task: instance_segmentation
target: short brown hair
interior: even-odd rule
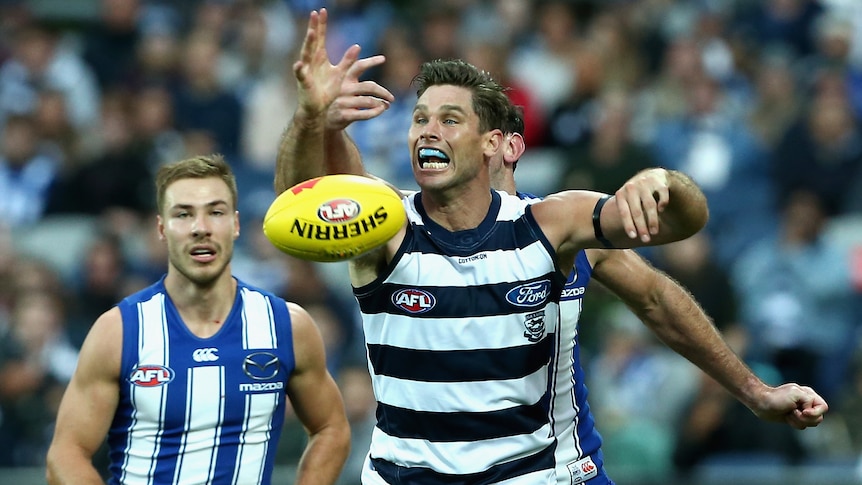
[[[483,133],[497,128],[502,130],[507,119],[509,107],[511,103],[506,94],[507,89],[495,81],[488,73],[465,61],[458,59],[439,59],[423,63],[420,67],[420,71],[413,81],[417,88],[417,97],[421,97],[430,86],[451,85],[468,89],[472,94],[472,106],[479,119],[479,128]]]
[[[231,193],[233,208],[237,209],[238,197],[238,191],[235,177],[229,165],[221,154],[203,155],[163,165],[159,168],[155,178],[157,211],[161,214],[163,209],[164,197],[167,187],[175,181],[190,178],[196,178],[200,179],[212,177],[218,177],[227,185]]]

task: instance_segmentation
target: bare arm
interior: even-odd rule
[[[116,410],[119,398],[119,374],[121,354],[122,328],[119,309],[115,307],[101,316],[93,325],[81,349],[76,370],[59,407],[54,436],[47,455],[47,480],[50,485],[71,484],[79,485],[104,483],[92,462],[92,457],[104,440]]]
[[[390,92],[375,82],[358,80],[366,70],[385,61],[383,55],[359,59],[360,46],[354,44],[346,51],[337,65],[331,65],[325,47],[327,20],[326,8],[311,13],[299,60],[293,66],[298,85],[299,101],[297,109],[281,140],[278,152],[274,185],[277,194],[304,180],[332,173],[365,174],[360,154],[355,144],[344,131],[351,122],[376,117],[388,108],[394,97]]]
[[[694,364],[718,382],[732,395],[743,403],[759,417],[770,421],[785,422],[798,429],[819,425],[828,407],[824,400],[810,388],[789,384],[773,388],[761,381],[733,351],[689,292],[665,274],[656,270],[632,250],[599,250],[588,250],[588,254],[594,265],[594,278],[615,294],[668,346]]]
[[[690,177],[679,171],[660,169],[644,169],[626,182],[615,194],[614,201],[621,216],[625,235],[631,238],[639,237],[643,243],[661,244],[686,238],[696,233],[706,225],[708,218],[708,207],[705,195]],[[619,240],[616,234],[611,234],[611,241]],[[612,222],[610,230],[614,233],[616,228]]]
[[[296,367],[288,382],[288,394],[294,409],[309,436],[309,441],[300,461],[296,481],[296,485],[322,485],[335,483],[347,458],[350,446],[350,431],[340,391],[326,367],[324,345],[320,334],[313,320],[305,310],[294,304],[288,304],[292,321]]]

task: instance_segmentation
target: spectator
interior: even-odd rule
[[[2,144],[0,144],[0,216],[0,223],[14,227],[34,223],[41,219],[48,204],[60,166],[58,160],[39,152],[40,142],[36,125],[32,115],[13,115],[6,119],[6,125],[2,132]]]
[[[588,134],[585,138],[561,151],[566,164],[564,171],[565,177],[560,186],[555,190],[570,189],[587,189],[608,193],[612,193],[635,174],[641,170],[656,165],[647,147],[640,144],[633,139],[630,132],[631,102],[627,93],[621,89],[610,88],[596,100],[589,121]]]
[[[851,356],[856,347],[856,323],[853,316],[854,289],[851,280],[847,252],[824,236],[825,208],[815,193],[799,191],[788,197],[783,209],[780,232],[758,242],[742,254],[732,267],[732,279],[740,306],[742,323],[751,336],[750,358],[767,363],[777,369],[783,379],[815,387],[827,401],[835,397],[846,377]],[[811,268],[817,268],[817,277],[812,277]]]
[[[771,162],[772,175],[777,183],[780,197],[786,199],[797,190],[807,190],[817,195],[829,216],[846,213],[854,184],[862,178],[862,127],[852,110],[843,81],[838,72],[833,72],[820,78],[808,108],[776,147]]]
[[[43,25],[33,23],[22,27],[15,35],[13,56],[0,66],[0,124],[11,113],[31,113],[35,110],[40,90],[47,89],[63,93],[71,122],[78,130],[85,130],[94,126],[97,122],[100,92],[93,72],[76,53],[59,42],[56,34]]]
[[[239,140],[241,131],[242,109],[240,101],[235,94],[222,86],[218,74],[218,63],[222,52],[217,34],[207,30],[199,30],[191,33],[186,40],[183,48],[181,81],[174,94],[175,119],[178,129],[183,132],[199,132],[208,133],[215,143],[214,151],[222,153],[229,159],[235,158],[240,148]]]
[[[689,84],[683,92],[687,107],[684,115],[666,119],[658,124],[652,147],[655,158],[659,165],[680,170],[690,175],[701,187],[709,200],[711,218],[705,230],[713,241],[717,261],[723,264],[731,262],[750,242],[768,234],[774,224],[774,186],[770,176],[768,159],[762,147],[740,113],[729,110],[724,102],[726,90],[716,81],[703,73],[687,80]]]
[[[85,31],[83,41],[83,57],[94,73],[102,92],[114,90],[122,86],[129,78],[134,68],[135,56],[140,40],[139,16],[141,8],[141,0],[100,0],[99,21]]]
[[[52,434],[52,427],[62,393],[74,370],[77,358],[77,350],[68,342],[65,332],[65,314],[60,295],[43,291],[22,293],[17,296],[13,309],[10,331],[2,340],[2,344],[0,369],[3,390],[0,402],[3,418],[0,434],[11,438],[11,446],[5,449],[10,451],[12,466],[42,466]]]
[[[114,214],[125,220],[143,216],[154,204],[151,193],[154,177],[148,162],[148,153],[134,144],[134,132],[131,98],[121,92],[114,92],[104,97],[101,115],[101,142],[100,153],[67,175],[56,189],[50,207],[51,213],[74,213],[95,215]],[[128,222],[120,221],[125,226]]]

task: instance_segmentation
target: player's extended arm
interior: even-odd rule
[[[696,233],[706,225],[709,215],[707,201],[704,194],[691,178],[682,172],[660,168],[654,168],[640,171],[621,187],[607,205],[616,207],[616,212],[620,214],[625,236],[631,239],[639,238],[644,244],[661,244],[687,238]],[[619,239],[621,235],[618,226],[611,222],[608,237],[611,242],[620,241],[621,247],[630,246],[623,240]],[[602,216],[601,225],[605,227],[605,220]]]
[[[628,181],[612,196],[596,192],[577,190],[570,190],[553,194],[531,206],[531,211],[552,245],[556,248],[559,261],[563,267],[568,267],[577,251],[582,249],[607,247],[628,248],[669,243],[687,238],[701,230],[707,222],[709,214],[705,195],[689,177],[679,172],[658,168],[643,170]]]
[[[115,307],[104,314],[94,323],[81,349],[76,370],[60,404],[53,439],[47,454],[47,482],[51,485],[71,484],[78,485],[105,484],[100,475],[93,465],[92,457],[104,440],[116,410],[119,397],[119,380],[122,334],[120,311]]]
[[[298,305],[289,303],[293,332],[296,367],[288,382],[288,394],[295,412],[310,437],[299,464],[295,485],[331,485],[336,481],[348,456],[350,445],[350,431],[340,391],[326,367],[324,345],[320,334],[310,315]]]
[[[798,429],[819,425],[828,409],[826,402],[810,388],[790,383],[777,387],[769,386],[759,379],[733,351],[690,293],[667,275],[655,269],[632,250],[589,250],[588,254],[594,262],[593,277],[615,294],[668,346],[693,363],[722,385],[727,391],[744,404],[757,416],[768,421],[785,422]]]
[[[299,59],[293,66],[298,85],[299,100],[297,109],[281,140],[277,157],[274,187],[277,194],[304,180],[331,173],[345,173],[364,174],[364,169],[358,149],[345,130],[351,122],[376,117],[387,109],[394,96],[376,82],[358,80],[366,70],[386,61],[381,55],[359,59],[360,46],[354,44],[345,52],[337,65],[331,65],[325,46],[328,15],[326,9],[311,12]]]

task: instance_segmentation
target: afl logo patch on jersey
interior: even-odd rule
[[[430,293],[424,290],[416,289],[401,289],[392,295],[391,300],[395,306],[411,314],[417,314],[426,312],[432,309],[436,303],[436,298]]]
[[[318,209],[318,217],[325,222],[330,223],[343,223],[348,222],[356,218],[361,211],[361,207],[357,202],[350,199],[336,199],[325,202]]]
[[[132,384],[141,387],[157,387],[168,383],[174,379],[174,372],[169,368],[159,365],[138,365],[131,373],[129,380]]]
[[[550,295],[551,284],[549,280],[542,280],[534,282],[523,284],[511,289],[506,295],[507,301],[516,306],[523,307],[535,307],[541,305],[547,301]]]

